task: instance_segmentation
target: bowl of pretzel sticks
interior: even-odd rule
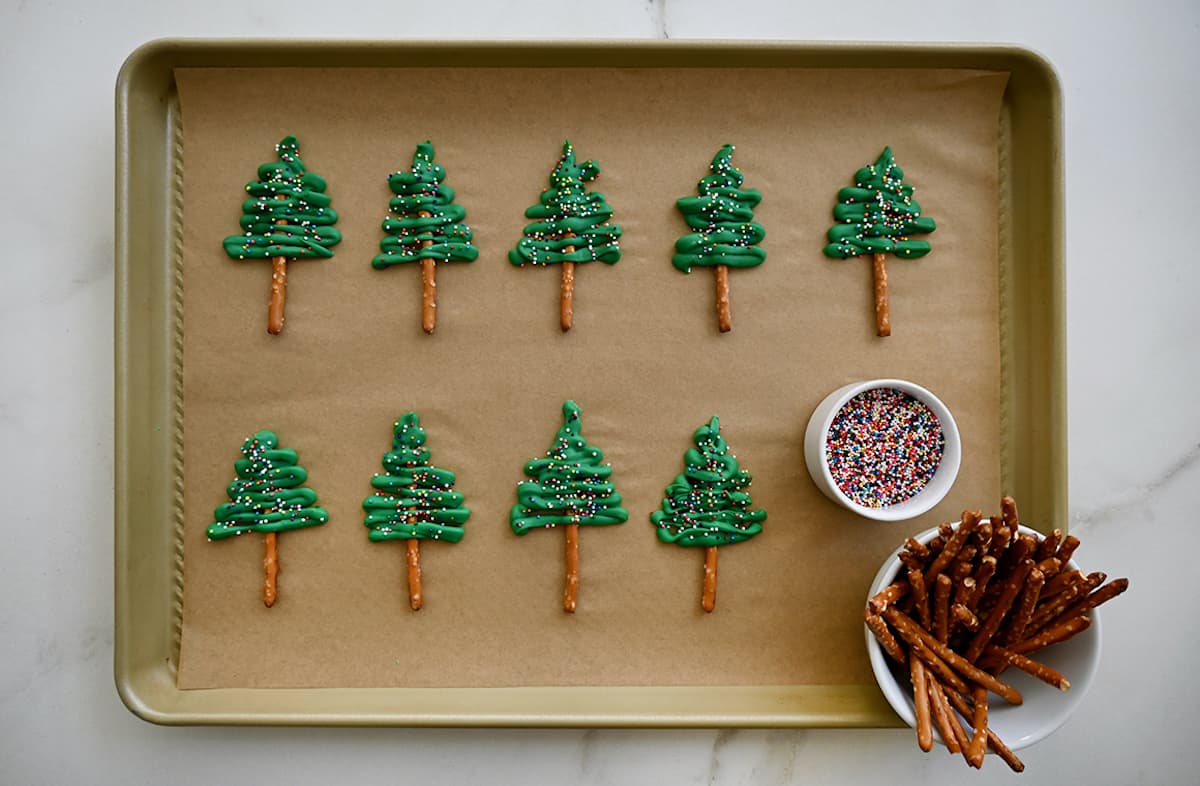
[[[1099,663],[1101,636],[1098,606],[1125,591],[1128,579],[1108,580],[1104,572],[1084,573],[1073,558],[1080,539],[1056,529],[1046,535],[1020,524],[1015,500],[1003,497],[1000,515],[984,518],[980,511],[964,511],[961,519],[910,537],[884,562],[872,585],[864,613],[868,652],[873,673],[890,706],[915,730],[919,747],[929,753],[935,740],[973,767],[982,767],[986,753],[994,753],[1018,773],[1025,766],[1014,752],[1042,740],[1065,722],[1089,688]]]

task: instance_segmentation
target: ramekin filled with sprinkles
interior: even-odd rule
[[[816,407],[806,430],[805,451],[808,470],[818,488],[831,499],[863,517],[883,521],[897,521],[913,518],[929,510],[945,496],[955,480],[961,459],[961,444],[953,416],[939,399],[923,387],[901,379],[880,379],[849,384],[832,392]]]

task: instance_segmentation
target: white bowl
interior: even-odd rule
[[[877,379],[849,384],[830,393],[815,409],[809,421],[805,436],[805,457],[808,470],[815,484],[830,499],[865,518],[881,521],[897,521],[914,518],[928,511],[944,497],[954,483],[961,461],[961,441],[955,420],[947,407],[927,389],[908,381],[897,379]],[[836,484],[830,471],[826,455],[826,440],[834,419],[843,406],[862,392],[877,388],[893,388],[908,394],[928,407],[941,424],[944,440],[943,454],[937,469],[927,484],[914,496],[898,504],[876,508],[864,506],[851,499]]]
[[[1037,743],[1061,726],[1081,702],[1090,687],[1098,668],[1102,641],[1100,616],[1096,608],[1087,612],[1092,622],[1089,628],[1064,641],[1032,654],[1032,658],[1057,670],[1069,680],[1071,687],[1065,693],[1019,670],[1010,667],[1002,678],[1022,694],[1022,705],[1011,705],[995,696],[989,703],[988,725],[1010,749],[1015,751]],[[864,626],[870,664],[876,680],[886,699],[896,713],[911,727],[916,727],[910,672],[886,655],[872,633]],[[902,545],[885,560],[869,590],[868,599],[893,582],[903,567],[898,557]],[[914,537],[921,543],[929,543],[939,531],[934,527]],[[1019,530],[1042,539],[1042,534],[1023,526]],[[1063,570],[1078,570],[1079,566],[1072,559]],[[935,725],[934,736],[940,741]]]

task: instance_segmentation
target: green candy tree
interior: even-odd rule
[[[239,222],[243,232],[225,238],[223,245],[227,254],[234,259],[271,259],[273,267],[268,312],[268,333],[278,334],[283,330],[287,280],[287,265],[290,259],[333,257],[331,247],[341,241],[341,235],[334,225],[338,217],[325,193],[326,183],[320,176],[306,171],[299,154],[296,137],[288,135],[275,146],[279,160],[262,164],[257,171],[257,179],[244,186],[251,196],[243,202],[243,214]]]
[[[745,490],[753,481],[750,473],[741,469],[720,433],[719,419],[714,415],[709,423],[696,430],[693,437],[695,445],[684,454],[685,469],[666,489],[660,510],[653,512],[650,517],[660,541],[688,547],[703,547],[705,551],[702,597],[702,607],[708,613],[715,608],[717,576],[717,550],[719,546],[745,541],[760,533],[767,514],[762,509],[749,509],[753,501]]]
[[[731,319],[728,268],[746,268],[761,265],[766,257],[765,251],[757,246],[766,235],[762,225],[753,221],[753,208],[762,200],[759,190],[742,188],[743,175],[731,162],[734,145],[726,144],[718,151],[710,166],[710,173],[698,182],[698,196],[682,197],[676,203],[686,222],[695,231],[680,238],[675,244],[676,252],[672,261],[676,268],[688,274],[693,266],[713,267],[715,273],[718,326],[721,333],[731,330]]]
[[[263,602],[268,607],[273,606],[277,598],[277,578],[279,567],[276,538],[278,533],[323,524],[329,520],[325,509],[316,506],[317,498],[315,491],[304,486],[308,472],[298,464],[298,455],[295,450],[280,447],[276,433],[264,429],[246,440],[241,449],[243,457],[235,462],[236,477],[226,488],[230,500],[214,510],[214,522],[207,527],[207,535],[210,540],[219,540],[249,532],[263,532],[265,544]]]
[[[602,193],[587,191],[585,184],[594,180],[601,170],[594,160],[578,164],[572,144],[567,139],[558,162],[550,175],[548,188],[541,193],[539,203],[528,208],[524,215],[536,220],[525,227],[524,236],[509,254],[509,261],[516,266],[561,264],[560,325],[564,333],[572,328],[575,273],[575,265],[598,260],[611,265],[620,260],[619,238],[621,234],[620,226],[607,223],[614,213]]]
[[[429,464],[430,452],[425,446],[426,433],[415,413],[408,412],[395,422],[392,449],[383,455],[382,465],[386,473],[374,475],[370,482],[377,492],[364,499],[365,524],[369,529],[368,537],[372,541],[405,540],[407,545],[407,573],[410,605],[413,610],[419,610],[423,604],[420,552],[420,539],[437,540],[457,543],[464,535],[463,525],[471,513],[463,504],[464,496],[454,490],[455,473]]]
[[[422,328],[427,333],[432,333],[436,325],[437,292],[436,285],[436,266],[438,262],[456,261],[471,262],[478,257],[478,249],[471,244],[472,231],[463,221],[466,215],[465,208],[454,204],[455,191],[442,182],[447,174],[444,167],[433,162],[434,148],[430,141],[417,145],[410,170],[393,173],[388,177],[388,184],[395,196],[389,202],[390,215],[383,221],[382,228],[387,235],[380,243],[382,253],[373,258],[372,264],[375,269],[384,269],[396,264],[420,262],[422,273]]]
[[[912,198],[913,187],[903,182],[904,172],[895,162],[891,148],[886,146],[875,164],[860,168],[854,176],[855,186],[840,189],[833,214],[837,223],[828,230],[829,243],[823,251],[829,257],[844,259],[871,254],[873,258],[873,281],[877,334],[882,337],[891,336],[891,327],[886,258],[889,253],[905,259],[919,258],[929,253],[932,247],[927,241],[911,239],[911,235],[928,234],[937,229],[934,220],[921,215],[921,206]]]
[[[612,467],[602,463],[603,456],[600,450],[590,446],[581,435],[580,406],[569,400],[563,404],[564,422],[545,458],[533,459],[525,465],[524,472],[531,480],[521,482],[517,488],[517,502],[510,514],[511,527],[517,535],[523,535],[533,529],[563,526],[566,534],[566,576],[563,604],[564,612],[575,612],[579,582],[579,560],[578,539],[579,527],[619,524],[628,520],[628,513],[621,505],[621,498],[610,479]]]

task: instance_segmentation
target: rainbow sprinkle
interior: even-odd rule
[[[826,439],[825,452],[832,478],[839,489],[854,502],[864,507],[881,508],[905,502],[921,491],[934,475],[942,458],[945,441],[941,425],[934,413],[923,403],[905,392],[892,388],[874,388],[859,394],[844,405],[835,416]]]

